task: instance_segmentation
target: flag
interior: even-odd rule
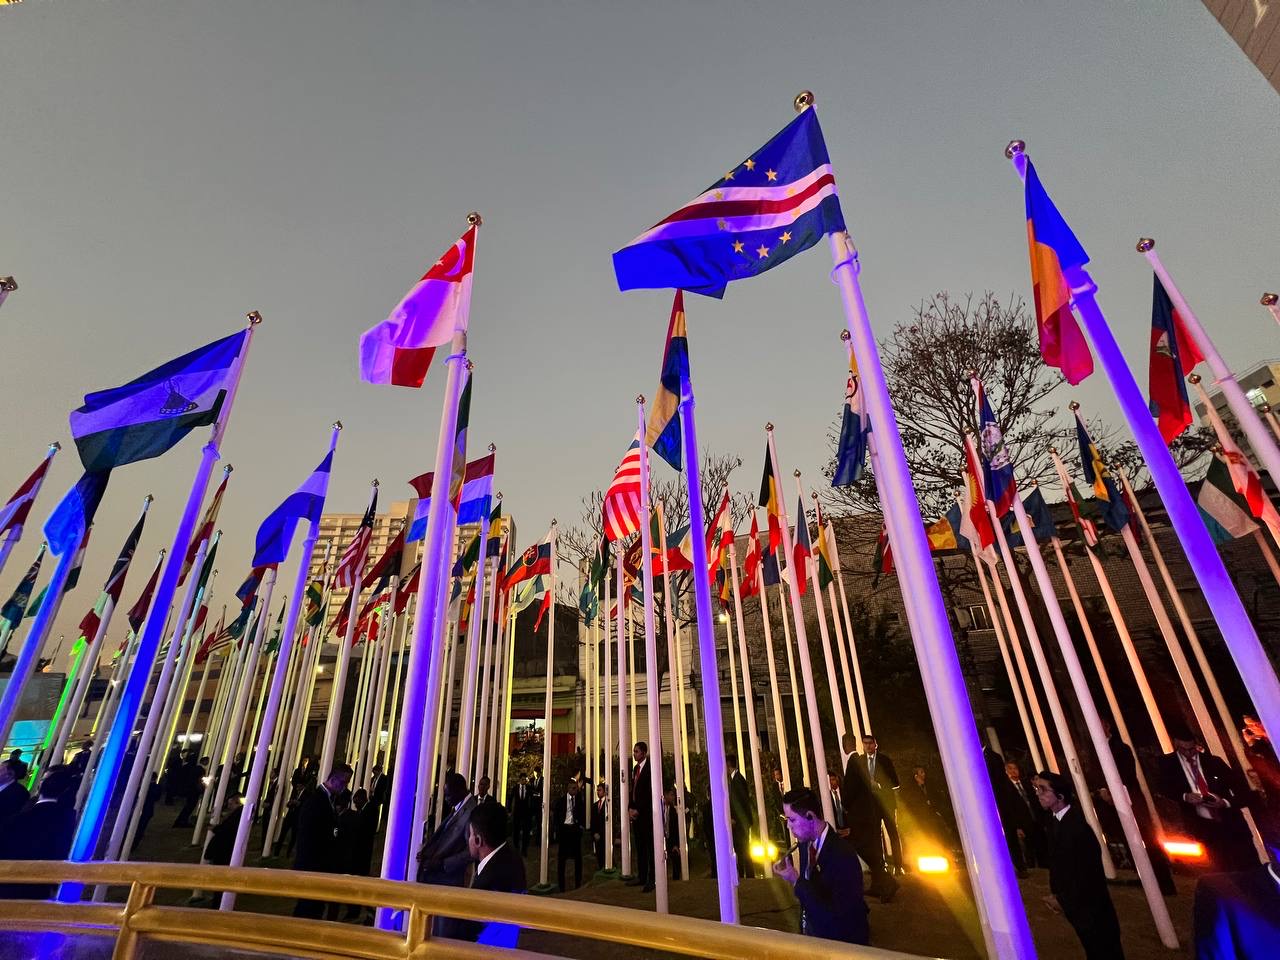
[[[320,579],[312,579],[308,585],[305,595],[305,607],[303,617],[305,624],[310,627],[315,627],[323,621],[324,607],[324,585]]]
[[[85,472],[55,508],[44,524],[44,531],[51,555],[59,556],[80,544],[87,538],[87,534],[102,498],[110,472]]]
[[[480,542],[478,533],[471,537],[466,546],[459,555],[451,571],[451,576],[460,577],[464,575],[466,571],[473,567],[479,558],[480,550]]]
[[[627,450],[603,499],[603,528],[605,537],[611,541],[620,540],[639,531],[642,510],[640,476],[641,465],[640,458],[640,438],[638,434]]]
[[[225,651],[231,644],[231,639],[224,628],[225,618],[225,606],[218,625],[218,626],[203,639],[195,655],[195,661],[196,665],[203,664],[212,653]]]
[[[782,544],[782,536],[777,483],[774,474],[771,452],[767,443],[758,505],[766,508],[768,523],[768,552],[775,555]]]
[[[1016,484],[1011,457],[1004,441],[1001,429],[988,401],[982,382],[976,378],[971,381],[976,397],[980,447],[979,452],[983,474],[985,498],[993,504],[997,518],[1003,518],[1011,508],[1016,492]]]
[[[304,520],[314,525],[318,522],[324,508],[334,452],[330,450],[318,466],[296,491],[284,500],[260,525],[255,540],[254,566],[279,563],[286,559],[292,538],[298,522]]]
[[[1025,204],[1032,285],[1042,357],[1046,364],[1059,369],[1068,382],[1075,385],[1090,375],[1094,368],[1088,345],[1071,309],[1071,294],[1065,271],[1085,265],[1090,259],[1043,188],[1033,165],[1028,158],[1025,181]]]
[[[373,591],[376,595],[388,586],[391,577],[399,575],[402,565],[407,527],[403,524],[396,535],[388,545],[383,554],[366,575],[365,580],[374,584]]]
[[[349,588],[353,587],[366,562],[376,510],[378,490],[375,486],[369,504],[356,533],[342,555],[333,577],[333,586]]]
[[[449,342],[456,331],[466,331],[468,322],[477,227],[473,225],[422,277],[400,302],[388,318],[364,333],[360,340],[360,371],[362,380],[370,383],[420,387],[424,381],[437,347]]]
[[[731,549],[734,541],[729,494],[727,488],[723,494],[719,505],[707,529],[705,542],[708,556],[708,577],[714,580],[714,572],[723,564],[727,550]]]
[[[515,593],[514,597],[511,601],[509,609],[510,613],[515,614],[527,608],[533,601],[547,592],[547,577],[542,575],[535,575],[527,580]]]
[[[551,546],[549,540],[529,546],[507,572],[503,580],[503,589],[508,591],[515,585],[538,576],[551,575]]]
[[[592,588],[589,582],[584,582],[579,598],[579,610],[583,617],[588,623],[596,618],[599,612],[599,598]]]
[[[71,431],[86,471],[98,473],[165,453],[196,427],[214,423],[219,415],[229,381],[247,336],[247,329],[211,343],[167,363],[122,386],[86,395],[84,405],[70,414]]]
[[[802,498],[797,505],[795,536],[795,541],[793,545],[793,559],[792,568],[796,574],[796,581],[801,595],[805,595],[807,576],[807,562],[812,556],[811,542]]]
[[[676,289],[667,336],[659,385],[651,407],[646,433],[646,442],[657,455],[678,471],[682,468],[682,437],[678,410],[682,389],[682,381],[690,380],[690,373],[685,315],[682,290]]]
[[[236,597],[241,601],[242,605],[247,607],[254,599],[268,566],[255,566],[235,592]]]
[[[873,587],[877,586],[882,575],[893,572],[894,567],[891,547],[888,537],[886,524],[882,522],[882,526],[877,539],[873,569]]]
[[[233,640],[239,642],[245,634],[248,623],[257,602],[257,596],[251,596],[243,606],[240,612],[235,619],[226,629],[228,641]]]
[[[1068,483],[1065,489],[1066,497],[1072,512],[1073,518],[1086,547],[1091,550],[1097,546],[1099,535],[1096,525],[1092,519],[1084,515],[1082,508],[1080,495],[1074,483]]]
[[[32,595],[45,551],[46,545],[42,544],[33,563],[20,581],[9,599],[0,610],[0,617],[9,622],[11,629],[16,628],[23,618]]]
[[[990,563],[996,560],[995,533],[987,506],[979,459],[972,436],[966,434],[964,441],[965,463],[965,482],[962,492],[962,508],[958,534],[979,550]]]
[[[642,574],[642,565],[643,561],[642,550],[642,538],[636,537],[634,541],[629,545],[622,558],[622,563],[624,578],[624,584],[630,585],[639,580]]]
[[[958,549],[958,542],[955,530],[948,518],[945,516],[934,523],[924,525],[931,553],[944,550]]]
[[[127,617],[131,631],[136,633],[141,627],[148,613],[163,563],[163,554],[156,564],[150,577],[138,599],[128,612]]]
[[[1197,496],[1197,505],[1208,530],[1215,543],[1220,544],[1251,534],[1258,529],[1245,498],[1237,492],[1225,458],[1215,453]]]
[[[1176,310],[1157,274],[1154,281],[1149,369],[1149,404],[1165,442],[1170,443],[1193,422],[1185,378],[1204,358]]]
[[[180,586],[184,583],[199,551],[200,544],[212,537],[220,507],[229,477],[229,472],[223,478],[213,497],[197,530],[190,543],[181,568],[178,584]]]
[[[99,600],[82,621],[80,625],[82,635],[91,639],[96,633],[108,597],[115,605],[119,602],[126,577],[145,525],[146,513],[144,512],[139,518],[126,540],[105,583]]]
[[[77,584],[83,568],[84,560],[92,528],[92,526],[85,531],[75,555],[63,589],[64,593],[71,591]]]
[[[486,547],[486,557],[498,557],[502,551],[503,543],[503,536],[506,526],[506,521],[502,515],[502,501],[497,501],[490,516],[489,537]]]
[[[690,525],[683,525],[667,535],[665,543],[665,559],[669,573],[693,570],[691,529]],[[661,560],[655,566],[655,572],[661,573]]]
[[[1101,455],[1077,412],[1076,417],[1077,437],[1081,454],[1084,479],[1092,486],[1095,500],[1102,518],[1109,528],[1119,533],[1130,520],[1130,514]]]
[[[221,532],[216,531],[200,571],[197,583],[197,594],[202,595],[205,591],[213,570]]]
[[[465,483],[467,466],[466,457],[473,378],[468,369],[466,382],[459,400],[456,419],[455,438],[451,468],[449,492],[449,502],[453,507],[456,515],[460,510],[463,488]],[[492,477],[492,461],[487,472]],[[488,508],[486,499],[484,508],[486,512]]]
[[[349,622],[353,607],[358,601],[358,597],[352,590],[343,602],[337,614],[326,631],[326,635],[337,635],[345,638],[346,629]]]
[[[459,515],[458,524],[479,522],[481,511],[488,511],[494,470],[494,454],[468,463],[463,474],[461,501],[458,505]],[[408,542],[419,542],[425,538],[434,474],[432,470],[408,481],[418,495],[406,540]]]
[[[807,108],[765,145],[676,212],[672,213],[612,256],[619,290],[643,288],[679,288],[721,298],[728,282],[760,274],[814,245],[826,234],[845,230],[830,161],[815,111]]]
[[[819,504],[817,519],[818,538],[817,547],[818,564],[817,568],[819,589],[825,589],[835,580],[834,571],[834,566],[831,560],[831,550],[827,538],[834,535],[834,529],[829,530],[824,522]]]
[[[752,515],[751,527],[744,564],[742,591],[744,596],[751,596],[759,593],[759,574],[762,557],[759,535],[758,518],[754,509]]]
[[[394,611],[398,614],[404,613],[407,608],[410,597],[418,593],[420,566],[420,561],[403,577],[397,590],[394,605]]]
[[[849,353],[850,371],[846,386],[845,403],[842,409],[842,423],[837,450],[836,467],[832,480],[832,487],[846,487],[855,484],[863,474],[865,463],[870,422],[865,412],[855,356],[850,348]]]
[[[40,490],[53,455],[48,455],[0,509],[0,535],[15,542],[21,538],[25,522]]]
[[[605,581],[608,576],[611,564],[610,553],[610,542],[607,537],[601,536],[598,542],[590,564],[589,573],[589,582],[594,592],[598,595],[602,594]]]
[[[1048,540],[1056,535],[1056,528],[1051,514],[1038,486],[1022,501],[1027,515],[1032,524],[1032,532],[1037,542]],[[1003,519],[1008,544],[1011,549],[1026,545],[1022,530],[1013,513]]]

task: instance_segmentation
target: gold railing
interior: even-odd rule
[[[320,960],[422,960],[429,958],[544,960],[547,955],[521,950],[512,951],[431,936],[431,921],[436,915],[502,923],[595,941],[602,947],[619,944],[714,960],[837,960],[906,958],[908,954],[846,945],[769,930],[671,915],[662,917],[625,908],[576,901],[498,893],[360,877],[281,870],[161,863],[69,863],[57,861],[0,861],[0,883],[73,883],[129,887],[124,903],[65,903],[25,900],[0,900],[0,930],[112,936],[115,942],[113,960],[134,960],[143,940],[243,949]],[[407,911],[405,933],[270,914],[158,905],[155,900],[160,889],[205,889],[282,898],[303,898]]]

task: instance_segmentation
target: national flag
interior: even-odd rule
[[[254,565],[278,564],[286,559],[297,523],[304,520],[313,525],[318,523],[324,509],[332,466],[333,454],[332,448],[313,472],[296,491],[292,494],[263,521],[256,534]]]
[[[1023,500],[1024,509],[1032,525],[1032,532],[1037,542],[1046,541],[1056,535],[1056,528],[1051,514],[1038,486]],[[1010,513],[1002,521],[1006,534],[1007,543],[1011,549],[1026,545],[1021,527],[1014,514]]]
[[[782,544],[782,534],[777,483],[774,473],[771,451],[767,443],[765,452],[764,467],[758,505],[766,508],[768,523],[768,552],[776,555]]]
[[[1091,550],[1097,546],[1099,538],[1097,527],[1093,520],[1089,517],[1084,515],[1081,498],[1074,483],[1068,483],[1065,489],[1066,497],[1072,512],[1073,518],[1086,547]]]
[[[269,565],[253,567],[246,578],[237,589],[235,595],[245,607],[249,606],[256,595],[265,573]]]
[[[201,630],[206,621],[208,610],[207,604],[202,603],[197,611],[192,630],[193,634]]]
[[[603,528],[605,537],[611,541],[621,540],[639,531],[643,506],[641,499],[640,469],[641,440],[638,434],[627,450],[603,499]]]
[[[622,563],[624,578],[624,584],[628,585],[636,583],[642,577],[642,567],[643,559],[641,538],[636,537],[623,554]]]
[[[758,518],[755,510],[752,510],[751,527],[744,564],[742,591],[744,596],[751,596],[759,593],[759,573],[762,560],[762,553],[759,537]]]
[[[82,640],[86,638],[90,640],[95,636],[101,623],[101,616],[104,610],[108,595],[102,593],[79,623],[78,628],[79,636]]]
[[[607,537],[602,535],[597,543],[596,549],[591,559],[589,571],[589,583],[592,589],[598,596],[602,594],[605,581],[609,574],[611,562],[610,555],[610,542]]]
[[[52,459],[52,450],[0,509],[0,537],[16,542],[21,538],[24,526],[35,500],[38,496]]]
[[[178,584],[180,586],[184,583],[199,551],[200,544],[213,536],[217,518],[230,474],[226,473],[223,478],[212,499],[197,530],[190,543],[181,568]]]
[[[195,661],[196,665],[203,664],[212,653],[226,651],[231,645],[232,639],[224,629],[225,617],[225,607],[216,628],[203,639],[195,655]]]
[[[803,500],[799,499],[797,506],[795,536],[793,547],[792,568],[796,575],[796,581],[801,595],[805,595],[808,569],[807,562],[812,557],[812,551],[807,519],[805,514]]]
[[[486,557],[498,557],[502,551],[504,540],[503,536],[507,526],[507,521],[502,514],[502,502],[497,500],[490,516],[489,537],[486,549]]]
[[[656,454],[678,471],[682,469],[682,436],[678,410],[682,389],[682,382],[690,380],[690,373],[685,315],[682,290],[677,289],[670,318],[659,385],[651,407],[646,432],[646,442]]]
[[[551,575],[551,546],[549,540],[529,546],[505,574],[503,581],[503,589],[509,591],[513,586],[538,576]]]
[[[759,150],[732,169],[684,207],[671,214],[613,255],[615,273],[620,290],[643,288],[679,288],[720,298],[729,282],[760,274],[819,242],[824,235],[845,230],[830,161],[815,111],[807,108]]]
[[[950,520],[945,516],[931,524],[925,524],[925,530],[931,552],[958,549],[958,542],[955,530]]]
[[[958,530],[959,534],[968,540],[990,559],[994,560],[995,533],[987,506],[980,461],[971,435],[966,434],[964,441],[965,463],[965,482],[962,492],[962,515]]]
[[[836,456],[836,468],[832,478],[832,487],[845,487],[854,485],[864,472],[870,423],[864,408],[856,359],[850,348],[849,353],[850,372],[847,380],[845,402],[842,411],[842,421]]]
[[[548,589],[544,589],[542,596],[542,601],[535,619],[533,630],[535,634],[540,626],[545,615],[551,607],[552,601],[552,592]]]
[[[450,574],[455,577],[461,577],[476,564],[480,554],[480,539],[478,532],[469,539],[466,546],[459,555]]]
[[[388,545],[383,554],[365,576],[365,581],[374,585],[373,590],[374,594],[378,594],[387,587],[392,576],[398,576],[402,565],[407,527],[403,524],[396,535]]]
[[[1185,378],[1204,358],[1195,342],[1186,329],[1159,277],[1155,274],[1153,298],[1149,369],[1149,404],[1165,442],[1170,443],[1193,422]]]
[[[323,621],[324,609],[324,586],[322,580],[313,578],[308,585],[305,595],[305,606],[303,615],[304,623],[311,628],[317,626]]]
[[[83,568],[84,560],[92,530],[91,526],[85,532],[74,557],[63,589],[63,593],[70,592],[77,585]]]
[[[1231,476],[1237,492],[1244,498],[1253,516],[1263,521],[1271,531],[1274,538],[1280,541],[1280,516],[1262,488],[1260,477],[1244,455],[1229,437],[1220,436],[1223,457]]]
[[[1085,265],[1090,259],[1042,186],[1032,163],[1028,160],[1026,165],[1025,204],[1032,285],[1042,357],[1046,364],[1059,369],[1068,381],[1075,386],[1092,373],[1093,362],[1087,342],[1071,309],[1071,290],[1065,272]]]
[[[579,598],[579,610],[586,622],[592,622],[599,614],[599,598],[588,582],[584,582]]]
[[[466,331],[468,322],[477,228],[474,224],[423,276],[405,296],[387,319],[364,333],[360,340],[360,370],[362,380],[370,383],[420,387],[424,381],[437,347],[450,342],[455,332]]]
[[[492,479],[494,471],[494,457],[492,454],[467,464],[463,476],[462,501],[459,505],[459,516],[465,510],[470,518],[474,509],[474,517],[465,521],[459,519],[458,524],[478,522],[481,509],[488,510],[487,493],[492,490]],[[434,472],[430,471],[408,481],[418,495],[406,540],[411,543],[425,539]]]
[[[247,337],[247,329],[210,343],[167,363],[122,386],[86,395],[84,405],[70,414],[71,430],[86,472],[106,472],[123,465],[161,455],[197,427],[214,423],[220,414],[230,380]]]
[[[891,546],[888,537],[886,524],[883,522],[877,539],[873,569],[873,587],[878,585],[882,575],[893,572],[894,568]]]
[[[352,588],[364,567],[367,557],[376,510],[378,489],[374,487],[370,502],[355,535],[342,554],[332,580],[334,587]]]
[[[407,608],[410,597],[418,593],[420,567],[420,561],[403,577],[397,590],[394,605],[394,610],[396,614],[404,613]]]
[[[1197,506],[1211,536],[1218,545],[1250,534],[1258,529],[1246,500],[1235,488],[1225,457],[1215,453],[1197,496]]]
[[[817,568],[819,589],[825,589],[835,580],[834,565],[831,560],[832,552],[827,538],[834,535],[834,528],[829,530],[824,521],[819,504],[817,511],[817,528],[818,532],[817,549]]]
[[[104,585],[103,590],[104,594],[110,597],[114,603],[118,604],[122,593],[122,589],[143,531],[147,514],[144,512],[139,518],[127,537]]]
[[[668,571],[672,573],[684,571],[692,571],[693,567],[692,558],[692,550],[691,527],[686,524],[669,533],[665,541],[665,559]],[[654,570],[656,574],[661,574],[661,569],[662,558],[655,561]]]
[[[128,610],[127,617],[131,631],[136,633],[141,627],[149,611],[152,599],[163,564],[163,552],[155,565],[152,574],[134,605]]]
[[[509,611],[513,614],[520,612],[531,605],[533,601],[547,592],[547,585],[548,579],[546,575],[535,575],[525,581],[515,593],[510,603]]]
[[[455,431],[455,439],[451,467],[449,491],[449,501],[457,515],[460,510],[461,502],[467,467],[466,459],[473,377],[469,369],[466,374],[466,381],[458,404]],[[487,474],[491,477],[493,470],[491,456]],[[489,500],[485,499],[483,509],[487,513]],[[480,513],[475,513],[475,520],[479,519]]]
[[[1003,518],[1012,506],[1013,500],[1017,494],[1013,464],[999,424],[988,401],[982,382],[974,377],[972,384],[976,397],[980,462],[982,466],[985,498],[993,505],[997,518]]]
[[[7,621],[12,629],[16,629],[19,624],[24,617],[34,589],[47,545],[42,544],[33,563],[24,575],[8,600],[0,610],[0,617]]]
[[[354,591],[350,591],[347,598],[343,601],[338,612],[325,632],[325,635],[335,635],[345,638],[347,626],[349,622],[353,607],[358,601],[358,596],[354,594]]]
[[[707,528],[705,543],[709,560],[708,565],[708,577],[714,579],[715,572],[724,562],[728,550],[732,549],[734,541],[729,492],[725,489],[716,512]]]
[[[1091,438],[1077,410],[1076,417],[1077,437],[1081,455],[1084,480],[1092,486],[1096,504],[1102,518],[1109,528],[1116,532],[1121,532],[1130,519],[1130,514],[1096,445]]]
[[[44,524],[44,531],[50,553],[61,557],[66,551],[77,547],[85,540],[105,490],[109,472],[85,472],[54,509]]]
[[[226,629],[226,633],[229,639],[239,642],[244,637],[250,618],[257,605],[257,598],[254,594],[242,607],[240,612],[235,619]]]

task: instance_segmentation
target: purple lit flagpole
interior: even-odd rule
[[[1280,730],[1280,683],[1202,519],[1198,509],[1159,430],[1140,389],[1095,298],[1097,287],[1085,269],[1077,268],[1067,272],[1073,304],[1087,332],[1153,480],[1204,596],[1264,726]],[[1020,178],[1025,178],[1026,166],[1025,144],[1015,139],[1004,150]]]
[[[425,543],[419,578],[419,594],[395,755],[398,775],[392,775],[381,874],[381,878],[405,881],[416,840],[414,816],[416,781],[408,772],[418,770],[420,755],[432,756],[436,748],[436,725],[433,718],[423,719],[427,704],[435,702],[440,688],[443,646],[436,632],[436,594],[440,592],[453,535],[453,525],[448,522],[450,468],[453,460],[458,407],[466,377],[466,329],[455,329],[450,354],[446,359],[447,373]],[[394,929],[396,912],[383,906],[378,910],[376,925],[379,929]],[[481,226],[481,215],[473,212],[466,218],[471,225]]]
[[[171,549],[140,637],[133,666],[125,683],[98,767],[83,807],[68,859],[75,862],[85,862],[93,858],[128,744],[150,681],[150,675],[164,631],[166,615],[173,600],[186,551],[194,533],[200,510],[215,463],[220,457],[220,451],[255,330],[262,320],[258,311],[248,314],[248,329],[218,421],[214,424],[209,441],[204,448],[182,516],[176,529]],[[80,900],[82,884],[64,883],[57,898],[65,903]]]
[[[860,263],[848,233],[830,235],[833,264],[831,278],[839,287],[879,457],[879,481],[888,495],[882,501],[905,601],[911,633],[947,779],[990,958],[1035,957],[1035,951],[1000,823],[963,677],[910,474],[858,278]],[[797,111],[812,107],[813,95],[807,91],[796,98]]]
[[[300,613],[305,597],[314,549],[319,536],[319,514],[311,522],[299,562],[294,586],[282,631],[264,717],[258,732],[257,742],[253,750],[253,759],[230,860],[228,866],[235,867],[243,866],[255,813],[269,759],[269,747],[282,699]],[[235,891],[223,891],[220,910],[233,910],[236,896]],[[329,453],[335,451],[342,425],[339,420],[332,425]],[[281,767],[282,779],[287,771]]]

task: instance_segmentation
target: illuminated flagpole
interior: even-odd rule
[[[793,645],[790,628],[788,599],[784,594],[786,588],[781,581],[778,585],[778,595],[779,611],[784,633],[784,644],[787,662],[787,675],[791,693],[791,704],[796,727],[796,742],[800,760],[802,783],[807,785],[814,782],[810,777],[807,742],[804,733],[804,715],[802,710],[793,653]]]
[[[733,733],[735,742],[736,758],[740,766],[745,762],[743,745],[742,720],[740,707],[741,689],[738,679],[737,660],[732,619],[726,610],[722,610],[719,616],[726,628],[726,650],[729,668],[729,678],[733,710]]]
[[[628,689],[630,716],[630,728],[633,737],[639,733],[638,719],[638,702],[637,675],[635,651],[635,626],[633,613],[629,596],[626,609],[628,671]]]
[[[0,277],[0,306],[4,303],[10,293],[17,290],[18,286],[15,280],[11,275],[4,277]]]
[[[474,599],[467,641],[467,655],[464,673],[462,697],[460,704],[460,739],[455,769],[466,775],[472,769],[476,714],[477,682],[480,662],[481,631],[483,618],[481,614],[485,597],[487,557],[487,543],[490,523],[489,510],[484,510],[481,518],[479,535],[480,553],[477,560],[474,587]],[[493,455],[496,449],[495,445],[489,444],[489,454]],[[554,621],[554,599],[552,600],[552,612]],[[550,716],[548,716],[548,731],[550,728]]]
[[[604,769],[600,779],[607,784],[605,831],[605,857],[604,870],[607,875],[614,876],[620,871],[614,871],[614,850],[613,829],[616,803],[622,795],[620,785],[614,782],[612,773],[613,769],[611,655],[610,643],[612,622],[610,618],[611,580],[607,567],[602,571],[603,595],[601,614],[603,624],[602,651],[603,669],[602,686],[603,694],[602,715],[603,723]],[[620,777],[625,778],[625,753],[619,757]]]
[[[770,685],[771,704],[774,718],[777,744],[777,753],[783,780],[784,791],[792,789],[787,744],[786,719],[783,713],[777,677],[777,673],[766,588],[763,581],[763,557],[756,570],[756,590],[760,600],[760,604]]]
[[[1083,267],[1068,271],[1072,301],[1111,384],[1124,415],[1211,611],[1265,727],[1280,730],[1280,681],[1200,516],[1199,511],[1152,417],[1144,395],[1135,380],[1095,298],[1096,286]],[[1005,150],[1020,178],[1026,175],[1025,143],[1013,140]]]
[[[690,880],[688,855],[686,783],[688,764],[687,739],[684,729],[685,723],[683,697],[679,684],[680,662],[672,609],[669,561],[665,545],[666,537],[665,511],[660,500],[658,506],[660,520],[659,530],[664,542],[660,548],[664,589],[664,619],[668,659],[668,673],[673,751],[673,765],[677,802],[678,836],[681,880]]]
[[[30,501],[34,502],[40,491],[47,473],[48,466],[61,447],[60,443],[56,442],[49,443],[45,458],[45,472],[40,478],[29,495]],[[2,573],[13,547],[18,543],[21,533],[17,535],[8,534],[0,545],[0,573]],[[4,291],[3,284],[7,280],[12,282],[12,278],[0,278],[0,303],[3,303]]]
[[[548,590],[550,607],[548,614],[545,696],[544,707],[545,726],[543,740],[542,774],[543,780],[541,815],[540,885],[544,889],[549,888],[550,807],[554,789],[551,766],[551,748],[553,732],[554,643],[556,614],[555,603],[555,594],[557,559],[556,541],[557,521],[552,519],[548,540],[550,544],[550,570]]]
[[[497,687],[494,671],[494,657],[497,633],[495,617],[497,610],[497,596],[500,588],[498,558],[490,559],[488,555],[488,539],[482,539],[480,562],[490,566],[487,618],[484,623],[484,655],[479,698],[479,711],[473,782],[478,782],[484,774],[490,747],[490,702]],[[506,803],[506,797],[496,794],[496,784],[491,776],[491,787],[499,802]],[[502,495],[499,490],[496,499],[501,504]],[[500,530],[495,539],[500,539]]]
[[[837,652],[843,686],[853,733],[855,740],[862,741],[863,729],[859,721],[858,706],[854,691],[850,670],[848,650],[845,639],[845,629],[841,619],[833,575],[833,580],[827,584],[827,596],[835,638],[835,645]],[[830,544],[834,539],[833,525],[824,525],[819,527],[819,538],[826,544]],[[817,491],[811,491],[811,496],[816,506],[818,499]],[[836,564],[834,549],[831,553],[832,564]],[[826,539],[829,529],[831,533],[831,540]]]
[[[808,578],[813,594],[828,684],[830,705],[835,723],[837,740],[841,743],[847,730],[846,715],[840,696],[840,690],[836,674],[827,622],[827,616],[814,560],[811,555],[804,562],[805,569],[797,571],[797,576]],[[796,520],[798,533],[800,523],[806,524],[806,533],[808,521],[803,509],[804,491],[800,470],[794,470],[794,476],[798,493],[798,509],[800,513]],[[823,536],[820,528],[819,537]]]
[[[626,649],[624,619],[625,595],[621,548],[615,551],[617,663],[617,711],[619,780],[617,801],[622,805],[618,813],[620,820],[620,850],[621,860],[620,873],[624,879],[632,879],[629,806],[630,800],[632,743],[627,704],[627,690]],[[544,790],[544,804],[547,797]]]
[[[503,711],[507,681],[508,646],[505,627],[509,602],[502,594],[500,583],[503,572],[500,557],[495,563],[495,587],[500,595],[495,611],[494,624],[494,659],[491,689],[490,717],[486,733],[488,739],[483,766],[479,770],[490,778],[493,789],[497,791],[500,780],[504,786],[499,794],[505,802],[506,769],[499,770],[499,759],[503,753],[502,743],[506,740],[508,731],[507,720]]]

